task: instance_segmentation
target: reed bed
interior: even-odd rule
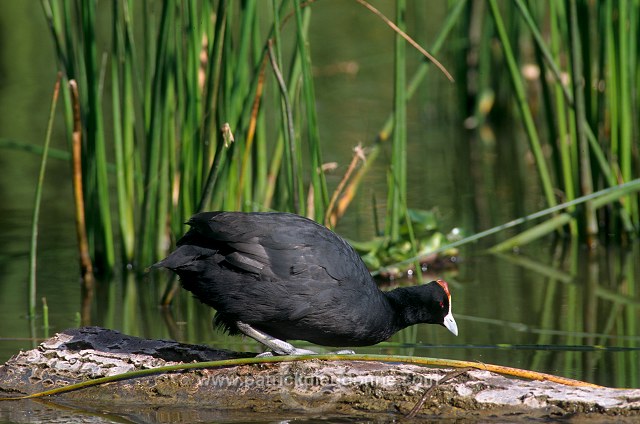
[[[549,208],[600,191],[614,196],[604,203],[595,199],[585,202],[578,210],[572,207],[565,210],[568,219],[551,218],[537,227],[536,238],[566,228],[567,232],[593,246],[601,233],[616,234],[619,241],[638,235],[640,226],[638,189],[628,194],[620,185],[632,183],[640,177],[640,163],[637,127],[633,125],[638,112],[637,85],[639,75],[637,66],[638,4],[630,1],[592,3],[578,0],[539,2],[489,0],[489,9],[472,18],[483,22],[484,30],[490,32],[488,39],[498,39],[503,59],[484,51],[479,56],[480,65],[500,78],[505,68],[512,87],[507,96],[515,96],[518,114],[526,133],[539,178],[539,183]],[[526,94],[533,88],[538,97],[537,112],[533,111],[532,98]],[[519,45],[532,46],[530,54],[517,51]],[[525,69],[537,71],[536,76],[526,77]],[[488,84],[479,90],[498,91]]]
[[[311,10],[297,2],[239,2],[227,1],[135,2],[128,0],[105,3],[43,0],[42,6],[50,26],[60,68],[67,80],[78,80],[83,125],[82,166],[87,227],[93,257],[99,269],[112,270],[119,252],[125,263],[146,266],[167,252],[173,235],[183,231],[182,223],[194,212],[205,209],[254,210],[290,210],[323,221],[329,195],[323,169],[307,34]],[[96,8],[110,15],[110,28],[99,27],[105,20],[96,21]],[[98,49],[105,31],[111,35],[110,47],[104,52]],[[71,129],[71,101],[67,93],[64,97],[68,125]],[[108,175],[108,160],[115,163],[115,178]],[[281,33],[288,37],[284,46]],[[303,150],[311,153],[303,158]]]
[[[407,204],[407,103],[424,79],[430,62],[425,60],[412,72],[407,65],[406,11],[413,6],[402,0],[396,2],[394,91],[390,114],[369,150],[367,161],[340,187],[345,193],[332,196],[323,171],[323,145],[317,116],[308,31],[314,3],[294,1],[197,1],[162,2],[41,0],[42,8],[49,25],[59,67],[66,81],[77,80],[82,122],[82,176],[87,238],[97,270],[108,273],[117,261],[144,268],[166,253],[187,217],[198,210],[218,209],[253,211],[276,210],[292,211],[329,224],[345,210],[383,143],[391,141],[384,237],[391,243],[408,236],[414,256],[418,250],[411,227],[402,235],[399,227],[410,222]],[[492,120],[485,103],[488,97],[522,123],[536,168],[540,190],[548,208],[557,211],[519,238],[497,246],[501,250],[555,232],[581,238],[592,245],[602,233],[617,233],[619,241],[638,234],[640,226],[640,199],[635,182],[640,175],[638,140],[637,52],[639,4],[631,1],[590,2],[578,0],[539,2],[491,0],[482,4],[460,0],[449,4],[449,12],[429,53],[477,58],[475,71],[482,70],[474,91],[463,85],[470,81],[464,74],[457,78],[479,128]],[[73,127],[73,105],[69,90],[61,90],[70,141]],[[446,44],[451,34],[475,42]],[[457,73],[472,72],[465,64],[456,64]],[[536,69],[536,76],[528,76],[524,69]],[[509,87],[500,84],[508,77]]]

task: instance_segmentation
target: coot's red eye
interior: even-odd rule
[[[439,307],[444,308],[444,304],[441,300],[440,305],[441,306]]]

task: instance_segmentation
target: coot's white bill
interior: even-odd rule
[[[451,332],[455,335],[457,336],[458,334],[458,329],[457,324],[450,311],[445,317],[444,320],[443,325]]]

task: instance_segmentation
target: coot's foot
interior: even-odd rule
[[[310,350],[296,348],[288,342],[273,337],[241,321],[237,321],[236,324],[237,328],[245,335],[254,339],[273,351],[273,353],[267,352],[257,356],[270,356],[269,353],[273,354],[274,353],[278,355],[314,355],[318,353]]]
[[[289,353],[286,355],[310,355],[314,354],[317,355],[318,353],[310,350],[294,348],[293,353]],[[326,354],[331,355],[329,354],[340,355],[355,355],[355,351],[351,350],[337,350],[339,351],[327,352]],[[263,357],[270,357],[274,356],[274,352],[270,351],[266,351],[255,356],[258,358]]]
[[[318,353],[314,351],[303,349],[299,349],[295,348],[289,353],[279,353],[271,351],[266,351],[256,355],[256,358],[270,357],[277,356],[286,356],[291,355],[295,356],[310,355],[318,355]]]
[[[344,350],[333,351],[335,352],[329,352],[329,354],[344,355],[355,355],[355,351],[347,349],[342,349]]]

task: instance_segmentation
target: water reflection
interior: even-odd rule
[[[638,352],[640,337],[637,330],[640,303],[635,283],[639,277],[637,243],[625,250],[617,248],[601,249],[594,252],[583,250],[575,243],[557,243],[545,251],[537,250],[532,246],[519,255],[502,255],[498,257],[484,257],[485,261],[476,261],[479,275],[493,275],[478,282],[485,287],[476,292],[476,301],[466,306],[461,322],[473,323],[473,343],[482,344],[479,339],[490,340],[499,345],[499,349],[493,352],[498,360],[507,360],[509,364],[617,387],[638,387]],[[501,349],[509,349],[508,358],[502,353]],[[526,349],[506,345],[525,345]],[[490,269],[486,269],[486,262],[491,262]],[[486,336],[478,338],[476,331]]]

